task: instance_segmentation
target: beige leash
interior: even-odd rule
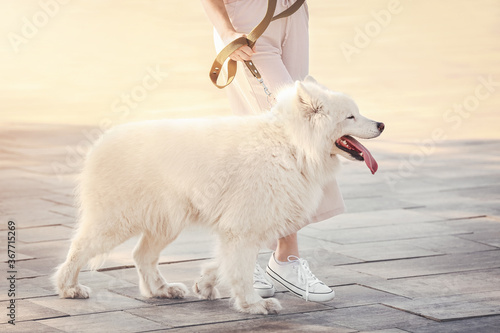
[[[226,83],[221,85],[217,84],[217,81],[224,63],[234,51],[243,46],[247,45],[252,48],[257,40],[264,32],[272,21],[292,15],[301,7],[305,0],[298,0],[291,6],[279,14],[273,17],[277,0],[269,0],[266,14],[262,21],[245,37],[241,37],[233,41],[220,51],[213,63],[212,67],[209,74],[211,80],[215,86],[221,89],[229,85],[233,80],[236,74],[237,68],[237,62],[231,59],[229,59],[227,67],[228,71],[228,75]],[[265,84],[258,70],[252,61],[245,61],[246,66],[263,87],[268,99],[268,103],[273,98],[271,93]]]

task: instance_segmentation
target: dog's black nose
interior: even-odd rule
[[[377,127],[380,132],[381,133],[382,133],[385,127],[384,123],[377,123]]]

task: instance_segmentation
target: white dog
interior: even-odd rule
[[[78,271],[92,259],[100,258],[121,243],[135,235],[143,234],[133,254],[139,275],[141,293],[148,297],[182,298],[188,293],[186,286],[179,283],[167,283],[157,268],[159,254],[189,224],[205,225],[216,233],[218,240],[215,262],[206,267],[193,289],[202,299],[218,298],[217,282],[225,282],[230,286],[236,309],[243,312],[265,314],[278,312],[282,307],[275,298],[262,299],[253,289],[252,275],[259,248],[273,240],[299,230],[315,211],[321,199],[322,187],[331,180],[339,166],[337,154],[356,160],[364,160],[373,173],[378,166],[369,152],[350,135],[367,139],[377,137],[384,130],[384,125],[361,116],[355,103],[345,95],[330,91],[309,77],[280,93],[276,106],[269,112],[258,116],[178,120],[147,121],[118,126],[106,133],[89,154],[82,173],[79,194],[81,212],[78,230],[72,242],[67,258],[54,276],[57,292],[63,298],[88,298],[90,289],[78,283]]]

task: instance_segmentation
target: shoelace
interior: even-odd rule
[[[257,282],[261,283],[269,287],[272,287],[271,283],[267,280],[264,274],[265,274],[263,270],[258,263],[257,263],[255,267],[253,276],[254,280],[254,283]]]
[[[305,300],[308,301],[309,293],[310,288],[317,284],[322,283],[311,271],[306,260],[298,257],[294,255],[287,256],[288,261],[292,263],[297,263],[296,265],[298,272],[299,283],[305,284],[305,292],[306,290]]]

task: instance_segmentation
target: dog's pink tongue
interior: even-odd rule
[[[343,137],[349,144],[357,149],[361,152],[363,153],[363,157],[366,164],[372,173],[373,175],[378,169],[378,165],[376,161],[366,147],[365,147],[358,141],[352,137],[348,136],[344,136],[346,137]]]

